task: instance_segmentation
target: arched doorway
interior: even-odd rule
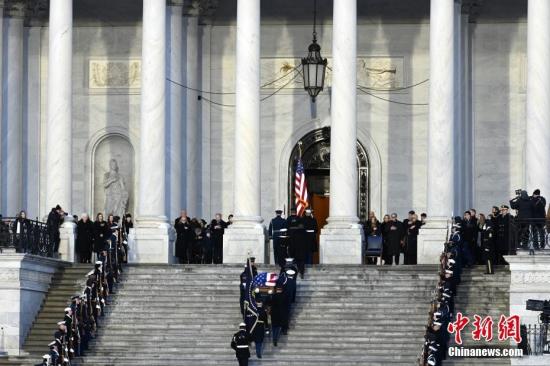
[[[317,220],[319,228],[322,228],[326,223],[330,201],[330,127],[324,127],[312,131],[301,138],[302,161],[304,166],[311,206],[314,211],[314,215]],[[357,210],[359,218],[362,222],[367,219],[369,208],[369,165],[368,156],[364,147],[358,140],[357,144],[358,193]],[[294,146],[290,158],[288,168],[288,208],[295,207],[294,200],[294,184],[296,163],[299,156],[299,143]]]

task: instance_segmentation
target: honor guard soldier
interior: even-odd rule
[[[304,224],[302,218],[296,215],[296,210],[294,209],[290,212],[292,213],[287,220],[289,236],[290,236],[290,241],[289,254],[293,257],[298,268],[300,274],[303,279],[305,268],[305,262],[307,254],[307,250],[306,233],[304,228]]]
[[[231,342],[231,349],[235,350],[236,356],[240,366],[248,366],[248,361],[250,357],[249,344],[249,339],[248,335],[246,331],[246,327],[245,323],[239,323],[239,329],[233,336]]]
[[[312,210],[308,208],[305,211],[305,215],[302,219],[305,231],[306,245],[305,244],[306,254],[306,264],[313,264],[313,253],[317,251],[317,236],[318,228],[316,219],[312,216]]]
[[[49,363],[51,356],[48,354],[44,354],[42,358],[42,362],[38,364],[34,365],[37,366],[48,366],[51,364]]]
[[[245,308],[244,304],[246,297],[246,291],[249,285],[257,274],[257,269],[255,265],[255,258],[251,257],[247,260],[247,264],[243,267],[245,267],[243,271],[240,276],[240,307],[241,313],[244,318],[245,312]],[[249,266],[250,263],[250,268]]]
[[[283,288],[286,278],[279,277],[272,299],[271,304],[270,312],[272,331],[272,336],[273,344],[276,348],[278,345],[278,341],[281,331],[283,328],[286,334],[288,327],[288,305],[289,301],[287,298]]]
[[[295,303],[296,288],[296,284],[298,269],[294,262],[294,258],[285,258],[285,265],[281,272],[286,276],[287,280],[285,288],[285,291],[289,297],[291,303]]]
[[[271,221],[269,227],[269,236],[273,241],[274,263],[279,265],[282,267],[284,263],[284,259],[286,256],[283,250],[283,244],[284,238],[287,233],[287,220],[283,219],[282,216],[283,210],[275,210],[276,216]]]
[[[59,359],[60,357],[59,352],[57,346],[57,342],[55,341],[51,341],[53,342],[49,343],[50,353],[49,351],[50,361],[51,365],[56,366],[59,364]]]
[[[258,301],[256,305],[257,305],[257,313],[256,320],[252,327],[250,331],[250,335],[253,341],[255,342],[256,354],[258,358],[262,358],[262,353],[263,341],[265,336],[265,332],[267,324],[267,315],[262,302]]]

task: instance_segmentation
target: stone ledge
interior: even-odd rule
[[[233,225],[226,229],[223,238],[223,263],[246,263],[246,260],[249,255],[256,258],[256,263],[266,263],[266,244],[264,227],[258,223],[250,226],[233,226]]]
[[[319,259],[321,264],[360,264],[364,263],[364,259],[365,249],[362,228],[348,225],[348,228],[340,227],[326,227],[321,230],[320,241],[320,248]]]

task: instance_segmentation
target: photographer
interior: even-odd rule
[[[518,233],[520,246],[523,248],[527,248],[529,240],[529,236],[530,226],[529,220],[533,218],[533,203],[525,190],[516,190],[516,197],[510,201],[510,207],[516,210],[517,214],[516,219],[519,220],[519,231]]]
[[[546,202],[545,198],[540,195],[540,189],[535,189],[532,196],[530,198],[532,203],[533,211],[533,239],[534,249],[540,249],[545,247],[545,232],[544,228],[546,212]]]

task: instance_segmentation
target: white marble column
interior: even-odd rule
[[[224,263],[244,263],[249,250],[262,264],[265,256],[265,241],[260,210],[261,190],[260,183],[261,179],[260,168],[260,0],[237,0],[236,61],[236,94],[234,155],[234,224],[226,233],[224,237]]]
[[[73,0],[51,0],[49,15],[49,46],[48,69],[47,106],[47,123],[46,164],[45,171],[46,177],[46,213],[51,208],[59,204],[69,213],[72,209],[72,46]]]
[[[548,176],[550,169],[550,24],[548,20],[550,16],[550,2],[546,0],[528,0],[527,41],[527,104],[525,154],[525,187],[530,193],[535,189],[540,188],[542,195],[550,196],[550,183]]]
[[[174,259],[173,247],[174,233],[167,220],[165,196],[166,179],[165,168],[166,161],[165,149],[166,69],[166,2],[157,0],[143,0],[142,42],[142,71],[140,141],[139,179],[138,188],[138,213],[135,234],[131,248],[137,252],[131,257],[135,262],[146,263],[172,263]]]
[[[186,144],[187,166],[186,173],[187,203],[186,207],[189,214],[193,217],[202,217],[201,202],[202,195],[201,182],[201,163],[202,159],[201,150],[201,134],[198,110],[201,102],[198,99],[198,93],[196,90],[186,89]],[[200,50],[199,43],[198,16],[190,16],[186,18],[186,33],[187,37],[186,54],[186,85],[190,88],[199,89],[199,82],[200,78],[199,69],[199,54]]]
[[[169,133],[167,146],[169,162],[168,168],[169,174],[167,202],[169,218],[176,218],[183,206],[182,198],[185,187],[185,182],[182,174],[186,159],[184,151],[185,147],[185,142],[183,139],[183,91],[181,86],[175,83],[182,84],[183,77],[182,50],[184,33],[182,25],[183,21],[182,10],[183,1],[173,3],[168,8],[168,13],[169,45],[167,48],[167,53],[169,69],[167,70],[169,79],[177,83],[167,82],[168,89],[167,101],[169,117]]]
[[[455,0],[432,0],[430,12],[430,84],[429,107],[428,140],[428,183],[427,187],[428,197],[427,207],[428,221],[421,231],[418,240],[418,263],[436,263],[443,248],[446,233],[447,219],[452,215],[455,203],[455,178],[454,171],[455,151],[454,147],[455,121],[455,93],[460,93],[455,88],[455,69],[457,42],[455,35]]]
[[[358,223],[357,210],[357,189],[358,185],[356,152],[357,130],[357,71],[356,67],[357,51],[357,0],[340,0],[334,2],[333,20],[332,69],[331,122],[330,187],[330,207],[328,225],[321,230],[320,245],[320,263],[362,263],[363,259],[362,231]]]
[[[454,150],[453,131],[454,133],[455,109],[454,97],[455,93],[455,79],[454,74],[455,54],[454,17],[455,9],[454,0],[432,0],[430,14],[430,79],[428,141],[428,217],[450,217],[454,204],[454,176],[453,172]]]
[[[3,160],[4,166],[5,201],[2,210],[6,216],[15,216],[22,208],[23,146],[23,135],[22,131],[23,119],[23,46],[24,15],[24,3],[14,3],[9,11],[6,20],[7,25],[6,30],[7,31],[5,53],[5,72],[3,76],[4,106],[5,130],[2,141],[3,150],[6,154]]]

